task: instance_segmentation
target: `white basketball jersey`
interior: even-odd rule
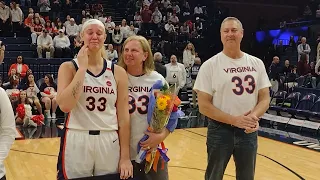
[[[117,85],[114,76],[112,63],[109,61],[105,61],[103,69],[101,73],[96,76],[89,71],[86,72],[82,91],[83,91],[75,107],[71,111],[65,124],[66,127],[71,129],[86,130],[118,130],[118,126],[116,106],[117,94]],[[72,61],[78,70],[78,62],[76,58]]]
[[[137,154],[137,147],[138,143],[143,136],[148,127],[147,116],[147,109],[149,102],[149,98],[151,94],[151,89],[153,85],[154,85],[156,81],[160,80],[164,83],[166,82],[163,76],[155,71],[154,71],[149,74],[147,74],[138,77],[132,76],[128,73],[129,81],[129,110],[131,122],[131,137],[130,148],[131,160],[134,160]]]

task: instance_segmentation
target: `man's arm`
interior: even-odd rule
[[[3,62],[4,58],[5,47],[3,44],[0,48],[0,64]],[[1,40],[0,43],[1,44],[2,44]]]
[[[270,101],[269,87],[265,87],[267,88],[260,89],[258,92],[258,102],[257,104],[252,111],[251,114],[259,118],[260,117],[268,110]]]
[[[232,125],[234,121],[235,117],[220,110],[213,105],[212,102],[213,97],[211,95],[201,91],[197,91],[198,101],[199,109],[200,113],[210,118],[223,123],[230,124]]]

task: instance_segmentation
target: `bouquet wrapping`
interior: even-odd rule
[[[148,109],[147,120],[149,124],[148,131],[154,133],[158,133],[162,132],[165,127],[171,132],[176,128],[179,115],[178,111],[178,107],[182,101],[177,97],[177,93],[178,89],[175,84],[169,87],[168,83],[163,85],[161,79],[154,84],[152,88],[151,93],[149,100]],[[164,161],[167,162],[170,160],[166,154],[168,150],[164,145],[163,141],[157,148],[149,150],[142,150],[139,142],[138,147],[138,154],[136,158],[136,162],[140,163],[144,160],[146,160],[145,169],[145,173],[148,173],[152,167],[154,171],[157,172],[157,166],[161,156],[162,160],[162,168],[164,168]],[[145,136],[139,141],[142,142],[148,139],[148,135],[143,135]]]

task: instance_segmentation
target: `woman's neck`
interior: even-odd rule
[[[133,76],[139,76],[144,74],[143,69],[143,67],[141,66],[137,67],[127,67],[127,73],[128,73]]]
[[[88,65],[90,66],[94,66],[101,65],[102,61],[103,62],[102,60],[101,53],[100,51],[94,52],[90,51],[92,52],[88,52],[88,59],[89,57]]]

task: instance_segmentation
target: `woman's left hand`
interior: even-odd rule
[[[162,142],[163,142],[166,136],[165,135],[165,131],[160,132],[162,133],[154,133],[150,132],[146,132],[144,133],[150,137],[146,140],[140,143],[141,146],[143,150],[147,150],[155,148],[157,148],[158,145]]]

